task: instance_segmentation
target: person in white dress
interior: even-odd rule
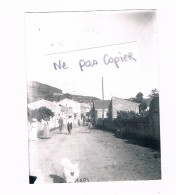
[[[32,141],[36,141],[38,139],[37,136],[37,132],[38,128],[37,119],[32,119],[31,129],[30,134],[30,140]]]
[[[50,130],[49,123],[49,119],[47,116],[44,120],[44,124],[43,133],[43,138],[46,139],[50,138]]]

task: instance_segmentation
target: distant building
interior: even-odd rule
[[[91,104],[85,103],[80,103],[80,105],[81,113],[85,115],[83,116],[86,116],[86,113],[90,112],[91,108]]]
[[[65,98],[65,99],[62,100],[58,102],[60,105],[70,108],[72,108],[73,114],[81,115],[79,114],[81,114],[81,107],[80,103],[70,99]]]
[[[69,117],[69,116],[73,114],[72,108],[62,105],[59,104],[61,111],[60,116],[65,119]]]
[[[93,103],[93,107],[94,123],[96,125],[103,125],[103,120],[101,119],[105,118],[108,118],[108,114],[109,110],[110,100],[94,100]],[[104,110],[104,114],[103,112]]]

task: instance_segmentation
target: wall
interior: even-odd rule
[[[96,110],[95,111],[95,125],[101,125],[102,127],[103,123],[102,116],[103,110],[102,109],[98,109]],[[104,119],[108,118],[108,114],[106,113],[108,113],[108,109],[104,109]]]
[[[160,139],[160,121],[159,106],[159,97],[154,97],[152,101],[151,101],[149,113],[149,119],[150,127],[152,130],[153,135],[155,139],[159,141]]]

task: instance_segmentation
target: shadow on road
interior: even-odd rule
[[[68,131],[67,133],[60,132],[56,132],[55,134],[62,135],[68,135]]]
[[[80,131],[77,133],[90,133],[90,131]]]
[[[65,183],[65,182],[64,178],[57,175],[48,175],[53,179],[53,183]]]
[[[45,137],[40,137],[38,136],[39,139],[43,139],[46,140],[52,138],[51,136],[49,137],[43,138]]]

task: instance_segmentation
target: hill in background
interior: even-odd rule
[[[57,102],[65,98],[71,99],[80,103],[92,103],[93,100],[98,100],[100,99],[90,96],[73,95],[68,93],[64,94],[61,89],[56,88],[36,81],[29,81],[31,82],[27,82],[28,104],[39,100],[44,99],[50,101],[55,101]]]

